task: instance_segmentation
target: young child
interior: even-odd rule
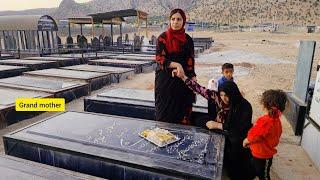
[[[234,81],[233,75],[234,71],[234,67],[233,64],[229,63],[224,63],[222,66],[222,77],[221,77],[218,79],[214,79],[214,78],[209,80],[208,85],[208,89],[217,91],[219,86],[225,82],[225,81],[229,80]]]
[[[247,137],[243,142],[243,147],[250,147],[251,152],[253,156],[252,161],[251,161],[254,172],[252,172],[254,176],[258,176],[260,180],[270,179],[270,169],[272,162],[273,157],[277,152],[276,147],[279,143],[279,141],[282,131],[282,127],[280,119],[281,114],[285,109],[287,101],[287,96],[283,91],[279,90],[266,90],[262,95],[261,102],[263,106],[263,110],[267,114],[261,117],[257,120],[255,125],[249,130]]]

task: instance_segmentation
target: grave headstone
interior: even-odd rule
[[[80,36],[78,40],[78,46],[81,48],[87,48],[88,44],[87,43],[87,38],[84,36]]]
[[[134,50],[136,51],[140,51],[141,47],[141,43],[140,38],[139,36],[135,36],[134,39]]]
[[[102,43],[103,43],[103,35],[100,35],[99,38],[99,42]]]
[[[56,36],[56,38],[58,46],[61,46],[62,42],[60,37],[58,36]]]
[[[294,83],[293,92],[294,96],[295,96],[299,99],[304,102],[306,101],[307,93],[309,85],[311,72],[313,61],[316,43],[315,41],[301,41],[300,44],[299,53],[297,61],[296,75]]]
[[[128,43],[129,42],[129,38],[128,34],[125,34],[125,43]]]
[[[68,48],[72,48],[73,46],[73,38],[70,36],[68,36],[67,39],[67,46]]]
[[[156,36],[152,35],[151,39],[151,43],[152,45],[156,45],[157,40]]]
[[[117,47],[122,47],[122,36],[119,36],[117,39]]]
[[[111,38],[109,36],[105,36],[104,40],[103,38],[103,43],[104,47],[110,46],[111,44]]]
[[[95,49],[100,49],[100,42],[98,38],[96,37],[94,37],[92,41],[92,48]]]
[[[81,35],[77,35],[77,43],[79,43],[79,38],[80,40]]]
[[[291,125],[296,136],[297,135],[301,135],[303,130],[304,123],[307,110],[307,101],[306,103],[309,86],[310,77],[311,73],[312,65],[314,54],[316,42],[314,41],[300,41],[300,45],[296,68],[296,75],[294,83],[293,92],[291,93],[287,93],[288,99],[288,105],[286,110],[284,114]]]

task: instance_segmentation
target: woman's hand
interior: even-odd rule
[[[197,80],[196,76],[193,76],[192,79],[193,81],[197,82]]]
[[[207,128],[210,129],[218,129],[222,130],[223,129],[222,124],[223,123],[219,123],[215,121],[210,120],[212,121],[208,121],[206,124]]]
[[[250,143],[248,139],[246,137],[243,142],[243,146],[244,148],[248,148]]]
[[[182,75],[178,76],[178,74],[178,70],[176,69],[175,68],[172,72],[172,77],[173,77],[177,76],[177,77],[182,79],[184,82],[187,78],[187,77],[184,73],[184,71],[182,74],[180,73]]]
[[[185,73],[182,66],[179,64],[176,69],[177,69],[177,75],[180,79],[181,78],[185,76]]]
[[[172,72],[172,77],[173,77],[177,76],[178,78],[177,72],[178,74],[178,70],[177,69],[173,69]]]
[[[169,66],[169,68],[177,69],[176,76],[179,76],[177,77],[182,78],[185,74],[183,68],[181,64],[176,62],[171,62]]]

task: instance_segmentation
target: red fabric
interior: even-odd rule
[[[250,143],[250,148],[253,156],[257,158],[261,158],[264,159],[273,157],[273,155],[277,153],[276,147],[279,143],[280,138],[282,131],[282,126],[279,117],[281,114],[281,112],[277,110],[277,117],[273,116],[272,118],[268,115],[263,116],[259,118],[254,126],[249,130],[247,139]]]
[[[181,52],[182,51],[181,46],[185,44],[186,44],[186,38],[185,29],[183,27],[179,30],[174,30],[170,27],[166,32],[166,47],[169,53],[177,52]]]

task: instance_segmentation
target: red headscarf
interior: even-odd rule
[[[170,16],[170,20],[173,14],[179,13],[182,16],[183,20],[183,24],[181,29],[177,30],[173,30],[170,22],[170,26],[169,28],[166,32],[166,37],[167,35],[166,42],[166,46],[169,53],[176,52],[181,52],[181,45],[183,45],[187,42],[186,38],[184,26],[186,22],[186,16],[183,10],[179,9],[175,9],[171,11]]]

